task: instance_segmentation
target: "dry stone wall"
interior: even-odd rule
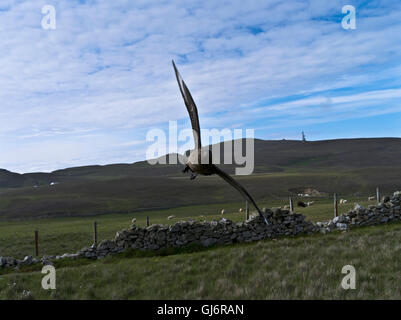
[[[265,213],[270,223],[269,227],[265,225],[260,215],[251,217],[248,221],[235,223],[230,220],[223,218],[219,221],[202,222],[196,221],[182,221],[170,226],[160,225],[153,225],[146,228],[142,228],[134,225],[129,229],[118,232],[113,240],[106,240],[101,242],[96,248],[90,247],[82,249],[79,254],[89,257],[103,257],[111,253],[116,253],[121,252],[127,248],[146,250],[155,250],[173,247],[181,247],[193,244],[197,244],[205,246],[209,246],[217,244],[230,244],[240,242],[249,242],[269,238],[288,235],[294,235],[302,233],[309,234],[317,231],[317,227],[313,223],[306,221],[304,215],[294,213],[292,214],[286,210],[277,209],[273,211],[269,210]]]
[[[174,247],[182,247],[192,244],[198,244],[204,246],[218,245],[257,241],[263,239],[291,236],[300,234],[325,233],[337,230],[347,230],[354,227],[381,224],[396,221],[401,221],[401,192],[397,191],[390,197],[384,197],[381,203],[365,208],[359,205],[345,214],[328,221],[315,223],[305,220],[305,216],[278,208],[273,210],[267,209],[264,214],[271,225],[267,226],[259,215],[253,216],[247,221],[236,223],[223,218],[219,221],[202,222],[196,221],[182,221],[170,226],[162,225],[153,225],[146,228],[137,227],[134,223],[129,229],[118,232],[113,240],[104,240],[96,246],[86,247],[75,253],[58,256],[45,256],[39,259],[28,256],[21,260],[10,257],[0,257],[0,267],[7,268],[17,268],[21,265],[28,265],[36,263],[51,264],[53,260],[84,258],[100,259],[106,256],[119,253],[129,248],[143,250],[156,250]]]
[[[382,201],[377,205],[370,205],[366,208],[358,204],[355,205],[354,209],[344,214],[326,222],[317,222],[316,224],[322,233],[330,232],[336,229],[341,230],[346,230],[350,228],[364,226],[381,224],[401,220],[401,190],[393,193],[392,197],[387,196],[383,197]]]

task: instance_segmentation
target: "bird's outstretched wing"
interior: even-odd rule
[[[252,203],[257,210],[259,214],[264,220],[267,226],[269,224],[259,208],[256,203],[244,187],[235,180],[229,175],[220,169],[215,165],[213,165],[215,173],[217,174],[227,182],[239,191],[244,198],[248,201]]]
[[[200,153],[201,148],[201,144],[200,127],[198,113],[197,108],[189,90],[187,87],[175,65],[174,61],[172,61],[176,76],[179,87],[187,109],[190,117],[194,138],[195,146]]]

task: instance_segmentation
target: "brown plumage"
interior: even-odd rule
[[[190,117],[193,134],[194,135],[195,149],[190,154],[184,170],[183,172],[191,171],[191,180],[196,178],[197,174],[208,175],[217,174],[233,187],[237,189],[246,200],[252,203],[257,210],[259,214],[264,220],[267,225],[269,224],[256,203],[244,187],[236,181],[229,175],[212,163],[212,152],[209,150],[202,149],[199,119],[196,105],[186,85],[176,67],[174,61],[172,61],[178,84],[188,112]]]

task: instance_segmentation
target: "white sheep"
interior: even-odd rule
[[[369,196],[368,199],[368,201],[372,201],[376,199],[376,197],[374,196]]]
[[[176,217],[173,215],[171,215],[166,218],[169,220],[173,219]]]
[[[240,213],[243,212],[243,208],[240,208],[239,211]]]
[[[132,220],[132,224],[135,224],[136,222],[136,218],[133,218]]]
[[[340,199],[339,204],[346,204],[347,202],[347,200],[345,199]]]
[[[223,208],[221,211],[222,216],[223,215],[225,214],[225,210]]]
[[[314,201],[309,201],[311,202],[307,202],[307,206],[312,206],[314,203]]]

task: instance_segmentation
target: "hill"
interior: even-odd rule
[[[131,212],[139,210],[169,208],[186,205],[218,203],[241,200],[238,193],[217,177],[199,177],[193,181],[189,181],[189,176],[181,173],[183,165],[151,165],[144,161],[131,164],[117,164],[102,166],[90,166],[70,168],[47,173],[37,173],[19,174],[0,169],[0,219],[55,216],[68,216]],[[371,139],[343,139],[305,142],[290,140],[271,141],[265,140],[255,140],[255,167],[254,174],[247,176],[236,176],[238,180],[245,185],[258,201],[297,194],[308,188],[313,188],[325,193],[335,192],[345,195],[370,194],[378,186],[385,192],[400,189],[401,165],[401,138],[373,138]],[[233,174],[235,165],[220,165],[224,169]],[[219,144],[221,154],[224,154],[223,145]],[[50,186],[50,182],[57,182],[57,185]]]
[[[401,166],[401,138],[367,138],[365,139],[348,139],[328,140],[304,142],[295,140],[263,140],[255,139],[255,173],[279,172],[291,168],[306,169],[310,170],[317,169],[352,168],[387,167]],[[32,186],[47,185],[53,182],[75,182],[90,179],[108,179],[151,176],[155,177],[167,175],[178,175],[177,166],[181,165],[150,165],[145,160],[131,164],[114,164],[102,166],[98,165],[68,168],[47,173],[34,173],[18,174],[0,168],[0,188],[14,188]],[[223,161],[224,148],[222,142],[216,146],[221,148],[221,163]],[[233,172],[235,165],[223,165],[223,168]]]

